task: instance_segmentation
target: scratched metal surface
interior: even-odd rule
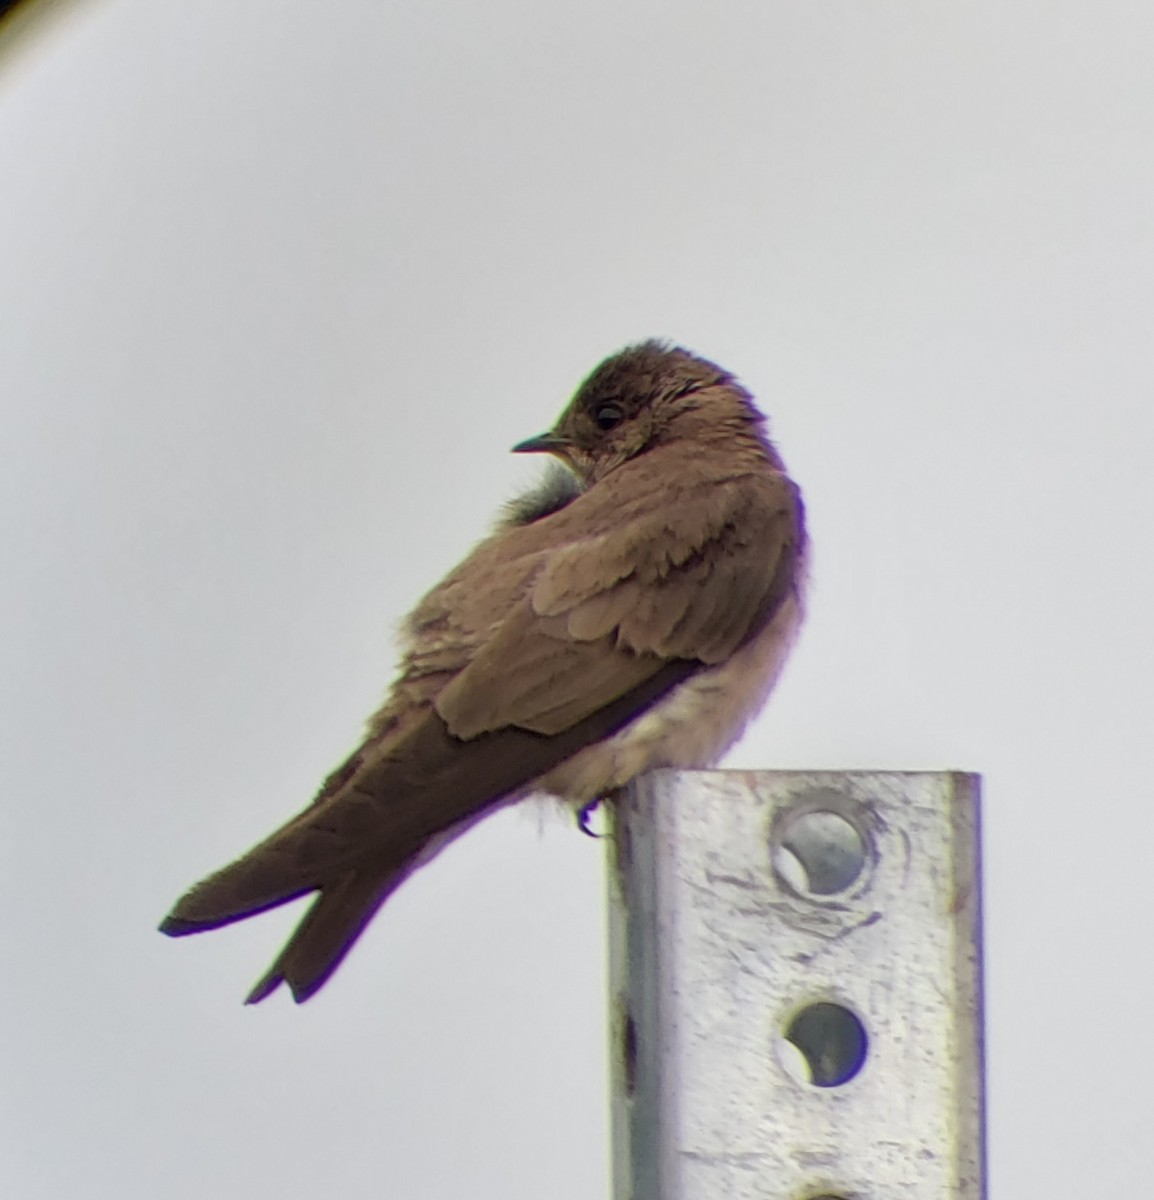
[[[979,1200],[983,1195],[980,892],[977,776],[954,773],[654,772],[621,801],[615,817],[616,869],[610,873],[614,1176],[616,1200],[881,1200]],[[849,1042],[817,1021],[817,1042],[795,1033],[800,1050],[785,1037],[798,1016],[814,1005],[850,1025]],[[854,1074],[853,1017],[866,1032],[865,1057]]]

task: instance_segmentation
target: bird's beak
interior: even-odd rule
[[[550,453],[563,457],[568,457],[567,452],[571,443],[567,439],[553,432],[547,433],[525,440],[512,447],[512,453]]]

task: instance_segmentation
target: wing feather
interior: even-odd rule
[[[434,705],[454,736],[465,739],[510,726],[552,735],[617,699],[673,659],[712,665],[723,660],[762,626],[781,597],[771,595],[782,562],[796,554],[797,492],[784,476],[762,474],[711,484],[703,499],[682,495],[678,504],[643,514],[609,532],[568,544],[546,555],[526,594],[473,659],[438,695]]]

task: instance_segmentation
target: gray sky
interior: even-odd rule
[[[618,0],[331,4],[248,1],[92,0],[0,66],[0,737],[6,782],[0,864],[0,1193],[23,1200],[318,1196],[588,1200],[608,1193],[602,849],[552,818],[508,812],[471,834],[392,899],[350,960],[313,1004],[239,1005],[297,916],[280,912],[205,938],[171,942],[153,931],[176,894],[299,808],[354,740],[392,673],[392,624],[486,528],[491,513],[537,469],[506,450],[549,425],[584,372],[619,345],[654,333],[678,339],[738,372],[760,399],[808,503],[816,559],[809,624],[781,688],[728,762],[745,767],[967,768],[984,772],[992,1197],[1061,1200],[1128,1192],[1149,1173],[1154,977],[1150,906],[1154,387],[1150,329],[1154,284],[1154,16],[1140,3]]]

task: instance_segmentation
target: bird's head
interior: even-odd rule
[[[602,362],[580,386],[552,431],[514,446],[516,452],[549,452],[559,457],[587,487],[627,461],[658,445],[669,441],[704,437],[714,430],[721,431],[759,423],[763,419],[750,398],[726,370],[679,347],[652,340],[628,348]]]

